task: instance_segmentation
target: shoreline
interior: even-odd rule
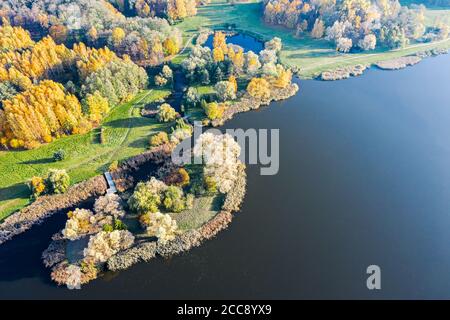
[[[212,239],[221,231],[226,229],[231,222],[235,214],[239,211],[245,197],[246,191],[246,166],[241,163],[238,168],[238,174],[232,190],[225,195],[225,199],[221,207],[213,217],[199,227],[183,231],[172,240],[165,243],[156,242],[152,237],[138,240],[130,247],[117,253],[112,256],[105,262],[100,264],[100,270],[93,272],[85,272],[81,273],[81,284],[85,284],[101,276],[108,271],[118,271],[127,269],[135,264],[142,262],[147,262],[158,256],[166,259],[175,256],[199,246],[205,241]],[[47,248],[42,254],[42,262],[44,266],[51,269],[51,279],[59,285],[67,284],[72,276],[69,267],[80,262],[69,261],[67,252],[70,241],[64,238],[60,230],[52,236],[52,240]],[[150,161],[154,161],[153,157],[143,158],[139,156],[134,163],[138,166],[125,166],[123,170],[138,170]],[[92,235],[88,232],[80,241],[86,240]],[[129,190],[127,187],[124,191]]]
[[[366,70],[373,67],[383,70],[394,71],[403,69],[420,63],[423,59],[437,56],[445,54],[449,54],[449,49],[433,49],[431,50],[421,51],[411,55],[402,56],[400,57],[364,65],[360,64],[354,66],[350,66],[321,72],[320,76],[314,78],[315,80],[326,81],[336,81],[358,76],[363,75]],[[298,75],[296,76],[303,79]]]

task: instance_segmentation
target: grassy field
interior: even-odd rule
[[[99,128],[87,134],[64,137],[52,143],[33,150],[21,151],[7,151],[0,153],[0,220],[29,203],[29,191],[24,182],[36,175],[44,175],[49,168],[64,168],[69,172],[72,184],[81,181],[103,172],[107,169],[110,163],[115,160],[119,161],[142,152],[148,147],[148,138],[151,133],[158,130],[168,129],[169,124],[160,124],[153,119],[141,117],[139,109],[146,104],[171,94],[169,90],[159,89],[161,90],[148,90],[139,94],[130,102],[114,108],[103,123],[103,143],[99,143]],[[63,148],[66,154],[66,160],[59,162],[53,162],[52,156],[55,151]]]
[[[220,209],[223,201],[222,197],[219,195],[214,197],[210,196],[195,198],[194,200],[193,209],[183,211],[179,213],[170,213],[171,216],[176,220],[178,225],[181,230],[188,230],[197,228],[201,226],[215,216]]]
[[[237,29],[244,30],[254,34],[263,39],[269,39],[276,36],[281,38],[284,46],[281,55],[282,62],[291,66],[296,66],[300,68],[300,77],[305,78],[311,78],[319,75],[322,71],[335,69],[344,66],[360,64],[369,64],[434,48],[441,47],[450,48],[450,40],[426,44],[412,44],[405,48],[390,51],[384,50],[377,50],[366,53],[352,54],[343,54],[336,52],[333,45],[329,41],[313,39],[308,37],[296,38],[291,30],[280,27],[272,27],[265,25],[261,18],[261,3],[257,1],[232,5],[222,0],[213,0],[210,5],[199,8],[197,16],[189,18],[178,25],[188,37],[197,33],[200,28],[221,28],[225,24],[234,24]],[[432,25],[438,20],[450,24],[450,9],[432,8],[426,11],[426,24]]]

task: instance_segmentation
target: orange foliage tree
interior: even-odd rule
[[[83,117],[81,106],[77,98],[73,95],[67,94],[62,85],[50,80],[44,80],[39,85],[35,85],[26,91],[17,95],[13,99],[3,101],[3,110],[0,111],[0,128],[3,142],[9,142],[10,146],[15,147],[35,148],[42,143],[51,142],[52,138],[67,134],[85,132],[91,127]]]

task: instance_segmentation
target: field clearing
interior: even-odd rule
[[[283,40],[283,49],[281,55],[281,60],[285,65],[300,67],[299,74],[302,78],[312,78],[318,76],[321,72],[338,68],[344,66],[349,66],[359,64],[369,64],[436,48],[450,48],[450,39],[434,43],[428,43],[424,44],[414,43],[404,48],[396,50],[390,50],[380,49],[364,53],[354,53],[346,54],[338,53],[330,42],[322,39],[313,39],[309,37],[298,38],[294,37],[293,31],[282,27],[266,26],[261,17],[262,4],[258,1],[252,1],[232,5],[222,0],[213,0],[210,5],[199,8],[197,16],[190,17],[177,26],[190,36],[196,33],[202,28],[218,29],[223,28],[225,24],[233,24],[236,29],[245,31],[255,35],[259,38],[267,40],[277,36]],[[450,24],[450,8],[429,8],[426,13],[426,24],[430,26],[439,21]]]
[[[171,216],[176,220],[178,225],[181,230],[188,230],[198,228],[215,216],[219,212],[223,201],[222,197],[219,195],[214,197],[212,196],[208,196],[196,198],[194,200],[193,208],[189,210],[185,210],[179,213],[170,213]]]
[[[99,127],[88,134],[68,136],[33,150],[19,151],[8,151],[0,153],[0,220],[29,203],[29,191],[25,182],[35,175],[43,175],[51,168],[66,169],[71,177],[71,183],[76,183],[106,171],[112,161],[116,160],[120,161],[129,157],[143,152],[148,146],[149,135],[160,130],[168,130],[170,124],[160,124],[156,120],[140,116],[139,109],[146,104],[169,95],[171,90],[159,89],[146,90],[137,95],[134,99],[113,109],[103,123],[103,143],[99,143]],[[66,154],[66,160],[55,163],[52,158],[54,152],[62,148]]]

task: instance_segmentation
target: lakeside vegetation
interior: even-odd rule
[[[283,41],[283,49],[280,55],[281,62],[291,67],[297,67],[299,75],[303,78],[314,78],[318,76],[324,71],[361,64],[370,64],[436,48],[450,48],[450,39],[428,43],[417,43],[413,41],[405,47],[393,50],[378,49],[365,53],[352,53],[348,54],[337,52],[333,43],[324,39],[315,39],[308,35],[304,35],[300,38],[296,37],[294,31],[282,26],[268,26],[262,19],[262,3],[258,1],[252,1],[231,5],[221,0],[213,0],[210,5],[199,8],[196,16],[185,19],[178,27],[186,33],[192,35],[205,28],[216,29],[231,26],[235,27],[238,31],[242,30],[263,40],[268,40],[275,36]],[[431,27],[440,21],[449,24],[450,11],[446,9],[426,9],[424,23],[426,27]]]

